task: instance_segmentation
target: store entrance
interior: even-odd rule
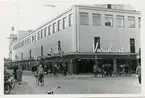
[[[77,67],[78,65],[77,69],[78,67],[78,73],[92,73],[93,71],[94,60],[85,60],[81,59],[83,60],[78,60]]]

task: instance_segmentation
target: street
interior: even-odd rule
[[[65,76],[59,75],[56,78],[51,75],[45,76],[45,81],[44,86],[38,85],[36,84],[36,80],[32,73],[30,72],[24,72],[22,84],[21,85],[17,84],[16,85],[14,89],[12,89],[11,94],[44,94],[46,91],[51,90],[58,86],[62,87],[58,89],[53,93],[58,94],[125,94],[139,94],[141,91],[141,85],[138,83],[137,78],[132,76],[128,77],[95,77],[92,75],[69,75]]]

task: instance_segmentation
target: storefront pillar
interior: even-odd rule
[[[74,60],[70,59],[70,74],[74,73],[73,72],[73,61]]]
[[[117,69],[117,59],[113,59],[113,71],[115,71],[116,73]]]

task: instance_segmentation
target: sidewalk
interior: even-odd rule
[[[79,75],[75,74],[67,74],[66,77],[84,77],[82,78],[87,77],[85,78],[90,77],[88,78],[93,77],[94,77],[94,75],[90,73],[86,74],[77,74]],[[30,71],[23,71],[23,75],[35,75]],[[119,77],[136,77],[136,74],[132,74],[131,76],[116,76]],[[44,75],[47,76],[53,76],[53,74],[47,74],[49,75]],[[58,76],[63,76],[63,74],[58,74]],[[103,77],[100,75],[100,74],[96,76],[98,77]],[[106,76],[109,77],[117,77],[115,76]],[[14,72],[12,70],[9,71]]]

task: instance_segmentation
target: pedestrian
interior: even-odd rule
[[[138,76],[138,80],[140,85],[141,83],[141,66],[140,63],[136,69],[136,73]]]
[[[99,68],[97,64],[94,64],[93,70],[95,78],[97,76]]]
[[[18,66],[18,70],[16,71],[18,83],[20,84],[22,80],[22,76],[23,72],[21,66]]]
[[[54,77],[58,76],[57,75],[57,73],[58,67],[57,69],[57,64],[55,64],[54,69],[53,73],[54,71]]]
[[[44,81],[44,70],[41,64],[40,64],[36,72],[38,76],[38,79],[41,80],[43,79]]]
[[[63,68],[63,76],[66,76],[67,72],[67,68],[66,63],[64,63]]]
[[[13,67],[13,72],[14,78],[17,82],[17,74],[16,73],[18,69],[18,66],[17,65]]]

